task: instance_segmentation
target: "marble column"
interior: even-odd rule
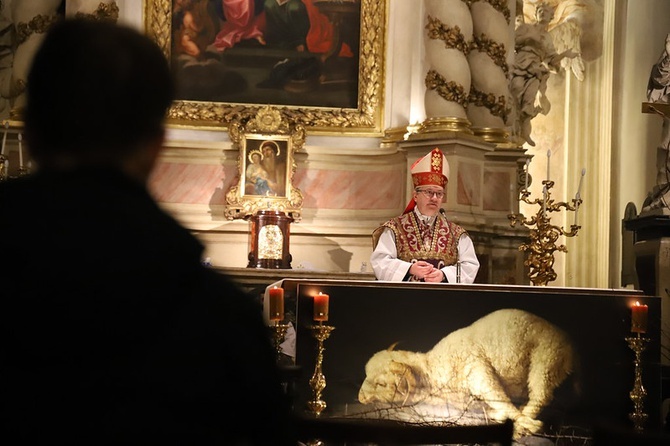
[[[14,1],[6,5],[7,10],[2,9],[4,15],[14,26],[16,45],[12,58],[11,71],[11,76],[7,77],[8,83],[2,86],[2,96],[9,99],[11,106],[9,118],[13,120],[20,120],[25,103],[25,89],[28,72],[31,65],[34,53],[41,43],[45,32],[52,23],[58,19],[58,8],[61,2],[60,0],[44,0],[39,2],[33,1]]]
[[[474,134],[493,142],[507,142],[510,132],[507,124],[512,112],[508,77],[509,73],[509,54],[513,49],[514,33],[510,22],[512,14],[506,3],[480,0],[476,0],[469,4],[473,23],[473,40],[468,59],[471,75],[471,84],[467,114]]]
[[[465,1],[457,0],[424,0],[425,14],[425,30],[424,40],[426,71],[425,80],[425,104],[426,118],[419,129],[419,133],[430,133],[452,131],[472,134],[466,112],[471,82],[470,68],[467,57],[472,39],[473,25],[469,7]]]

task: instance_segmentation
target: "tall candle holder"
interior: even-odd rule
[[[21,165],[18,169],[18,177],[21,177],[30,174],[30,169],[26,166]]]
[[[322,366],[325,348],[324,341],[329,338],[330,334],[336,327],[325,325],[320,320],[318,325],[313,325],[309,327],[317,341],[317,354],[314,372],[309,381],[313,394],[313,399],[307,402],[308,409],[318,417],[327,406],[326,402],[321,399],[322,393],[326,386],[326,380],[322,370]]]
[[[276,319],[270,327],[272,334],[273,343],[275,350],[278,364],[282,358],[282,350],[281,345],[284,341],[289,326],[288,324],[284,324]]]
[[[530,243],[525,243],[519,246],[519,250],[529,252],[528,257],[523,264],[531,268],[528,275],[534,286],[546,286],[548,282],[553,281],[558,277],[553,267],[555,251],[567,252],[566,245],[556,245],[559,236],[575,237],[581,227],[577,223],[577,213],[582,200],[578,191],[572,202],[555,202],[551,197],[551,190],[555,183],[550,180],[543,180],[543,198],[530,199],[527,180],[525,186],[520,193],[520,201],[530,205],[538,205],[538,210],[536,214],[528,218],[522,213],[509,214],[510,224],[514,228],[518,223],[530,228]],[[564,210],[575,212],[575,221],[567,231],[562,227],[551,224],[551,213]]]
[[[643,409],[644,403],[644,399],[647,393],[642,383],[642,370],[641,355],[644,350],[649,339],[645,338],[638,332],[636,337],[625,337],[629,347],[635,352],[634,367],[634,384],[632,389],[629,394],[630,398],[633,403],[633,412],[629,414],[629,418],[633,422],[635,431],[639,432],[643,432],[643,426],[646,421],[648,416]]]
[[[0,154],[0,182],[8,179],[9,177],[8,166],[9,168],[8,159],[4,154]]]

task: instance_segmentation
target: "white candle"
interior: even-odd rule
[[[551,149],[550,149],[548,150],[547,151],[547,174],[546,178],[548,182],[550,179],[550,165]]]
[[[578,186],[577,192],[575,198],[578,199],[582,196],[580,194],[586,169],[584,168],[582,168],[580,180]]]
[[[8,130],[9,123],[6,121],[4,123],[4,128],[5,128],[3,136],[1,149],[0,154],[4,155],[5,153],[6,142]]]
[[[528,159],[526,159],[525,168],[525,186],[524,188],[526,192],[528,189],[529,173],[528,168],[529,170],[529,164],[530,160]]]
[[[575,197],[575,218],[574,225],[577,226],[578,224],[578,212],[580,204],[579,202],[581,199],[581,190],[586,169],[582,168],[580,179]]]
[[[22,135],[20,132],[18,135],[19,156],[19,168],[23,168],[24,164],[23,163],[22,142]]]

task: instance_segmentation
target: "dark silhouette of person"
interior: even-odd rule
[[[295,445],[290,404],[283,392],[281,380],[259,302],[239,289],[229,278],[202,264],[203,245],[184,227],[159,207],[148,191],[147,182],[161,152],[165,136],[164,120],[175,90],[166,58],[154,42],[136,30],[109,22],[74,18],[61,20],[50,28],[36,54],[27,81],[27,103],[24,119],[25,142],[37,170],[25,176],[0,183],[0,233],[5,234],[0,255],[0,283],[3,291],[0,307],[0,400],[3,436],[21,444],[78,445]]]

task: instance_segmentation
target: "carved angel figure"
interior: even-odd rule
[[[537,6],[540,2],[548,4],[554,8],[554,15],[547,27],[556,51],[560,53],[567,50],[571,50],[575,53],[574,57],[567,57],[561,60],[561,65],[568,73],[572,72],[577,80],[584,80],[585,62],[597,59],[602,53],[603,8],[600,0],[524,0],[522,6],[526,21],[531,21]]]
[[[510,88],[512,96],[516,99],[516,133],[532,146],[536,143],[530,138],[531,128],[531,121],[538,113],[549,114],[551,105],[546,95],[547,82],[551,72],[556,73],[561,67],[560,63],[565,58],[575,57],[577,53],[569,49],[559,53],[555,49],[552,38],[548,30],[548,25],[554,16],[554,9],[548,3],[540,2],[536,6],[534,23],[517,22],[515,34],[515,60],[513,66]]]
[[[670,173],[670,116],[664,111],[655,108],[656,112],[663,117],[663,123],[661,135],[661,140],[656,149],[656,184],[643,203],[642,213],[662,209],[663,213],[667,215],[670,208],[670,184],[668,180]],[[652,67],[647,84],[647,98],[648,102],[670,104],[670,32],[665,37],[664,48],[656,63]]]
[[[570,50],[574,53],[574,57],[566,57],[561,60],[561,67],[565,69],[569,74],[570,70],[579,81],[583,81],[585,68],[581,52],[581,27],[577,21],[573,19],[569,19],[561,23],[550,23],[547,28],[552,38],[555,48],[559,52]]]

